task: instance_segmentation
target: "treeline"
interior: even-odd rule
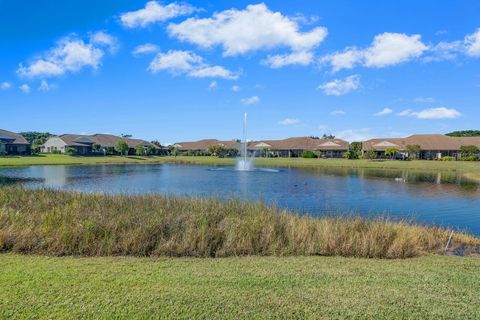
[[[480,130],[465,130],[461,131],[455,131],[446,134],[447,136],[456,137],[471,137],[480,136]]]

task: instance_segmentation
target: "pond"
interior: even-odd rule
[[[137,194],[154,193],[202,197],[233,198],[248,200],[259,200],[296,211],[313,215],[357,214],[364,216],[386,216],[396,219],[411,219],[417,222],[452,227],[480,235],[480,185],[451,172],[437,172],[433,173],[413,171],[369,169],[339,169],[331,168],[262,170],[250,172],[235,171],[232,167],[212,167],[192,165],[157,164],[134,165],[58,166],[37,166],[0,169],[0,176],[9,177],[9,181],[16,181],[30,188],[45,187],[86,192],[131,193]]]

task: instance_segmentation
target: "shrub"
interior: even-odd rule
[[[316,158],[317,156],[313,151],[307,150],[308,151],[303,151],[301,155],[302,158]]]
[[[455,161],[456,159],[455,157],[451,156],[445,156],[440,159],[443,161]]]

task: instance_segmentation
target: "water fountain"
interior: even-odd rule
[[[243,132],[243,141],[241,141],[240,156],[241,157],[237,158],[236,165],[236,170],[239,171],[253,171],[254,169],[254,158],[255,154],[254,154],[250,157],[249,158],[248,154],[247,129],[247,114],[246,111],[244,115]]]

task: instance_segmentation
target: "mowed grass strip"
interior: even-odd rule
[[[433,253],[442,253],[451,231],[442,228],[417,226],[404,222],[395,222],[382,219],[370,220],[351,216],[318,218],[299,215],[260,203],[250,203],[233,200],[197,199],[155,195],[112,195],[54,191],[49,189],[29,190],[16,187],[0,187],[0,251],[9,252],[55,255],[107,256],[111,255],[217,257],[253,255],[268,256],[311,255],[383,258],[407,258]],[[464,244],[479,245],[480,239],[461,233],[455,233],[451,248]]]
[[[84,318],[107,319],[117,318],[130,319],[345,319],[479,319],[480,258],[433,256],[401,260],[364,259],[335,257],[244,257],[215,259],[106,257],[94,258],[53,257],[4,254],[0,256],[0,319],[61,319]]]

